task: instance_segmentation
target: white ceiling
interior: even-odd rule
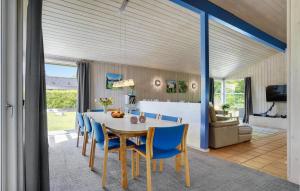
[[[51,57],[68,57],[74,59],[84,59],[102,61],[132,65],[198,74],[199,74],[199,67],[200,23],[198,15],[175,4],[167,0],[131,0],[123,13],[119,11],[123,0],[45,0],[43,10],[43,30],[44,36],[45,54]],[[210,21],[210,72],[213,77],[224,78],[236,69],[249,64],[254,64],[263,60],[277,53],[275,50],[253,41],[238,33],[215,22]]]

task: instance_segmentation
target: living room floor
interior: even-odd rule
[[[287,139],[286,130],[281,129],[258,127],[253,126],[253,136],[251,141],[218,149],[210,149],[209,155],[224,159],[257,170],[283,179],[287,179]]]

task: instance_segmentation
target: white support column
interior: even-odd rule
[[[300,70],[300,33],[300,0],[288,0],[287,13],[288,11],[288,24],[287,28],[288,32],[288,48],[287,50],[288,66],[288,117],[289,123],[287,140],[288,148],[288,180],[297,184],[300,184],[300,130],[299,126],[300,122],[299,113],[300,104],[299,100],[300,90],[300,74],[299,76]]]

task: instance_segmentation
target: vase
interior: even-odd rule
[[[104,106],[104,113],[107,114],[107,106]]]

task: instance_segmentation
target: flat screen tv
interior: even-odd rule
[[[266,87],[266,98],[267,102],[286,102],[287,100],[287,85],[271,85]]]

